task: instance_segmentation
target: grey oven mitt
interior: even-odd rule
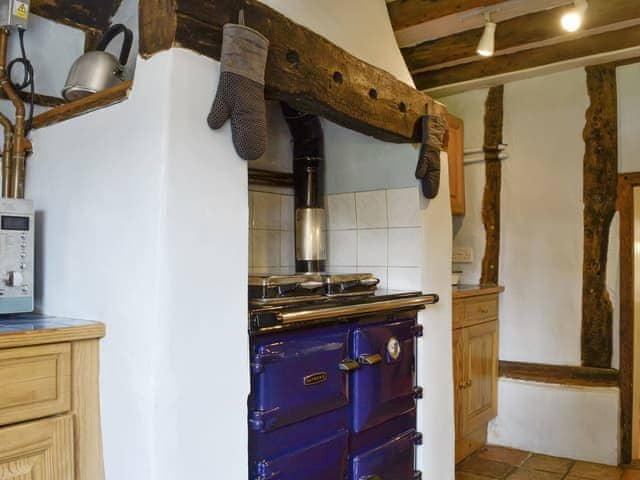
[[[446,120],[440,116],[430,115],[426,115],[422,120],[422,142],[419,159],[415,174],[416,178],[421,179],[423,194],[427,199],[433,199],[438,195],[440,184],[441,165],[440,164],[440,153],[443,147],[444,139],[448,126]]]
[[[268,39],[254,29],[238,24],[225,24],[223,32],[223,41],[221,59],[221,75],[215,100],[207,120],[212,129],[220,129],[227,120],[231,117],[232,137],[235,148],[240,157],[246,160],[256,160],[264,154],[266,147],[266,109],[264,91],[265,71],[269,45]]]

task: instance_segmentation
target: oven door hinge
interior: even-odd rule
[[[412,326],[412,333],[415,337],[419,338],[423,337],[424,333],[424,326],[420,324],[419,324]]]
[[[250,412],[248,422],[251,429],[255,431],[264,431],[269,428],[273,421],[277,416],[279,411],[278,407],[269,410],[263,411],[258,411],[258,410]]]
[[[285,355],[281,352],[273,352],[267,351],[260,349],[255,356],[254,362],[251,363],[251,369],[254,374],[259,374],[264,372],[266,364],[275,362],[283,359]]]
[[[423,472],[415,470],[413,476],[413,480],[422,480],[422,473]]]
[[[270,463],[266,461],[260,461],[257,466],[257,475],[253,477],[253,480],[277,480],[281,478],[281,472],[276,470],[277,471],[271,471]]]
[[[413,437],[413,441],[414,445],[419,446],[423,444],[423,434],[419,432],[416,432]]]
[[[413,395],[414,399],[418,400],[423,399],[423,387],[419,386],[415,386],[413,390]]]

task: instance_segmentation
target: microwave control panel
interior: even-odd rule
[[[1,198],[0,203],[0,314],[32,312],[34,308],[33,295],[34,276],[35,222],[33,204],[31,200]]]

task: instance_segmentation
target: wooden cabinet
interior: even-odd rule
[[[448,142],[447,150],[449,161],[449,168],[450,190],[452,215],[465,215],[465,194],[464,171],[464,125],[462,120],[450,114],[447,114],[447,120],[449,125]]]
[[[73,418],[69,415],[21,424],[0,429],[0,480],[74,480],[73,459]]]
[[[486,443],[487,426],[490,421],[497,416],[498,395],[497,391],[498,377],[498,292],[489,295],[471,296],[461,299],[454,299],[453,308],[454,316],[453,331],[454,404],[456,432],[456,462],[461,461]]]
[[[66,319],[47,319],[39,320],[26,319],[15,321],[11,328],[0,334],[0,480],[104,480],[99,400],[99,340],[104,334],[104,325],[96,322],[82,322]]]

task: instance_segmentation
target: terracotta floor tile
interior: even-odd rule
[[[495,461],[508,464],[514,466],[520,466],[528,459],[531,454],[528,452],[504,447],[494,446],[486,446],[477,452],[476,456],[483,459]]]
[[[473,456],[459,464],[457,470],[461,472],[485,476],[494,479],[503,479],[515,468],[505,463],[482,459],[476,456]]]
[[[623,472],[621,468],[578,461],[573,466],[569,473],[572,476],[589,480],[620,480]]]
[[[626,470],[622,477],[622,480],[640,480],[640,470],[632,469],[628,470]]]
[[[460,472],[456,472],[456,480],[494,480],[494,479],[490,477],[482,476],[471,473]]]
[[[533,454],[523,465],[523,467],[530,470],[535,470],[555,473],[566,474],[573,464],[573,461],[566,459],[545,455]]]
[[[523,468],[519,468],[506,478],[509,480],[561,480],[564,478],[564,474],[558,473],[540,471],[532,470],[528,470]]]

